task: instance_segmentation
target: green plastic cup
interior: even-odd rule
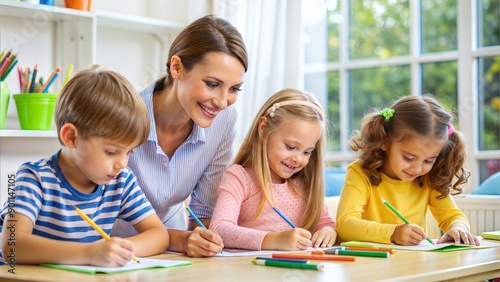
[[[0,82],[0,96],[1,94],[0,101],[0,129],[4,129],[5,127],[5,121],[7,118],[7,110],[9,109],[10,93],[9,87],[7,87],[7,83],[5,81],[1,81],[3,82]]]
[[[16,104],[17,111],[21,129],[26,130],[50,130],[52,125],[55,105],[58,94],[40,93],[22,93],[20,94],[14,94],[13,97]]]

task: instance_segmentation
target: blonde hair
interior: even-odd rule
[[[144,103],[130,82],[123,76],[111,70],[106,69],[98,65],[93,65],[88,68],[77,73],[65,86],[58,97],[55,109],[55,120],[58,134],[64,124],[70,123],[76,126],[83,139],[94,137],[108,138],[129,144],[137,143],[139,145],[146,141],[149,134],[150,124],[148,112]],[[59,141],[63,144],[60,136]]]
[[[440,192],[439,198],[443,198],[449,194],[455,195],[462,192],[461,186],[467,182],[470,174],[463,166],[466,159],[465,144],[461,133],[455,130],[449,131],[454,116],[445,110],[437,99],[428,94],[421,96],[408,96],[400,98],[389,108],[395,111],[388,119],[381,115],[378,109],[364,116],[361,122],[361,131],[354,131],[350,143],[351,150],[360,152],[359,159],[362,166],[368,174],[373,185],[379,185],[381,181],[380,171],[384,163],[386,153],[381,146],[391,144],[391,142],[405,140],[416,136],[445,142],[445,143],[432,168],[427,174],[414,179],[420,186],[427,185]]]
[[[259,209],[256,218],[260,215],[266,202],[270,203],[273,198],[271,173],[267,156],[267,143],[270,135],[280,127],[293,120],[300,120],[317,122],[321,129],[320,137],[306,167],[290,177],[303,180],[306,193],[306,209],[304,213],[304,220],[302,227],[312,232],[316,227],[321,216],[324,205],[324,192],[323,157],[326,146],[326,120],[324,112],[320,105],[312,95],[292,89],[283,89],[269,98],[254,119],[253,124],[233,162],[247,168],[253,168],[255,172],[263,193]],[[259,120],[267,115],[267,124],[259,135]],[[293,181],[288,181],[289,185],[293,188]]]

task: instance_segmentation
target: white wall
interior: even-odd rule
[[[144,33],[109,27],[99,27],[96,32],[95,62],[115,70],[127,77],[140,90],[163,74],[169,46],[164,42],[169,42],[170,38],[160,38],[150,33]],[[26,18],[2,14],[0,18],[0,50],[12,48],[19,53],[19,66],[33,68],[35,64],[39,64],[39,75],[47,78],[60,62],[61,51],[56,49],[62,35],[58,33],[55,22],[43,19],[49,14],[40,12],[38,17]],[[179,23],[186,25],[195,19],[209,13],[211,9],[209,0],[107,0],[93,0],[92,11],[105,11],[133,16],[147,17]],[[50,156],[59,149],[60,145],[54,133],[49,137],[8,137],[9,133],[5,130],[0,132],[0,201],[1,205],[6,200],[9,175],[14,174],[22,163]],[[20,129],[12,94],[20,92],[19,82],[17,72],[12,72],[6,80],[11,91],[11,97],[5,129]],[[64,0],[56,0],[56,6],[63,6]],[[54,85],[56,89],[60,89],[60,85]]]

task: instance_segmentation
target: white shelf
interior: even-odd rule
[[[72,9],[54,6],[41,5],[28,3],[5,0],[0,0],[0,16],[7,16],[21,18],[27,18],[36,21],[46,21],[75,20],[75,18],[86,18],[90,20],[96,19],[97,25],[101,27],[107,27],[127,30],[161,34],[170,33],[176,33],[186,26],[185,24],[157,19],[132,15],[128,15],[112,12],[99,10],[92,12],[83,11]]]
[[[27,137],[32,138],[57,138],[57,132],[54,130],[22,130],[2,129],[4,130],[0,130],[0,137],[3,138],[7,137],[14,138],[23,138]]]
[[[98,27],[106,27],[134,31],[149,33],[165,34],[166,33],[178,33],[183,27],[184,29],[184,24],[156,19],[132,15],[125,15],[123,14],[105,11],[99,11],[95,11],[97,22]]]
[[[0,15],[21,18],[27,18],[39,22],[45,21],[74,20],[76,17],[92,19],[94,17],[93,13],[71,9],[53,6],[33,4],[29,3],[4,0],[0,0]]]

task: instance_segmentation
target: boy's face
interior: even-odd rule
[[[283,179],[287,179],[304,168],[309,162],[312,152],[315,148],[320,137],[321,131],[320,127],[317,122],[298,120],[293,120],[282,125],[276,130],[270,134],[267,147],[267,155],[273,183],[283,183]]]
[[[388,147],[384,146],[382,148],[386,153],[386,157],[382,168],[382,172],[391,178],[397,180],[408,181],[412,181],[418,177],[427,174],[432,168],[438,156],[444,145],[444,141],[429,140],[429,139],[422,137],[418,137],[414,138],[409,138],[406,140],[392,142]]]
[[[73,186],[80,188],[94,187],[95,184],[104,185],[115,179],[122,169],[126,167],[131,153],[136,144],[125,145],[110,139],[96,137],[92,137],[87,140],[78,139],[75,146],[70,152],[69,161],[73,170],[68,173],[65,172],[65,175]],[[62,165],[63,173],[65,168]]]

